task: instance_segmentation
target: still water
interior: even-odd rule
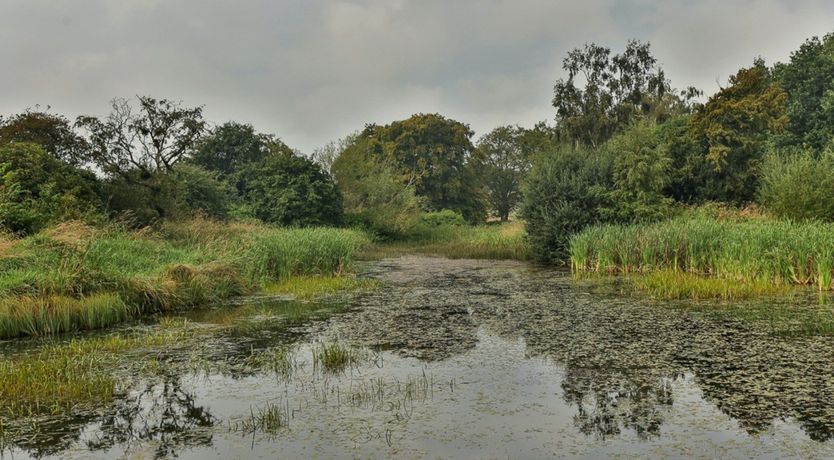
[[[11,458],[363,458],[602,458],[834,458],[834,341],[829,337],[787,337],[773,334],[767,324],[714,313],[727,305],[683,305],[652,302],[599,287],[598,283],[574,281],[564,272],[534,268],[523,263],[407,257],[365,264],[362,274],[382,281],[378,290],[314,305],[264,297],[191,315],[188,324],[200,340],[137,353],[136,360],[151,358],[159,364],[150,371],[114,369],[124,388],[116,403],[66,416],[42,416],[16,431],[2,455]],[[351,361],[341,369],[326,369],[317,357],[323,347],[336,344],[350,350]],[[253,365],[253,357],[272,356],[279,349],[281,366]],[[19,352],[20,344],[5,344],[3,353]]]

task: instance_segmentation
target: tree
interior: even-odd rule
[[[335,225],[342,220],[342,197],[332,178],[311,160],[286,150],[280,150],[271,154],[260,162],[247,165],[239,173],[238,179],[243,198],[250,211],[252,216],[269,223],[290,226]]]
[[[670,180],[671,160],[665,145],[661,141],[656,125],[650,121],[637,122],[631,127],[609,140],[604,147],[613,159],[612,174],[614,189],[611,196],[613,205],[610,218],[615,221],[639,221],[656,220],[666,216],[673,201],[662,194],[663,190]]]
[[[781,133],[787,125],[786,107],[787,95],[778,84],[771,79],[770,71],[759,58],[752,67],[742,69],[729,79],[730,85],[712,96],[706,104],[697,110],[691,120],[692,128],[702,141],[706,154],[706,158],[714,173],[707,185],[709,197],[716,200],[739,203],[750,202],[756,195],[756,167],[762,156],[765,142],[771,135]]]
[[[817,36],[810,39],[791,55],[790,62],[776,64],[773,71],[775,79],[788,94],[787,113],[789,119],[786,132],[779,140],[780,145],[803,145],[821,152],[834,136],[834,33],[829,33],[820,40]]]
[[[280,141],[271,136],[257,133],[252,125],[233,122],[228,122],[213,130],[198,143],[191,158],[192,162],[207,170],[217,172],[225,177],[229,177],[248,164],[260,162],[270,153],[269,144]]]
[[[559,79],[554,87],[553,105],[557,111],[556,121],[564,139],[576,145],[595,147],[599,146],[636,119],[645,118],[662,121],[680,111],[688,111],[692,100],[701,93],[692,87],[676,95],[650,50],[650,44],[631,39],[622,54],[612,55],[610,49],[592,43],[571,51],[563,61],[563,68],[568,74],[567,79]]]
[[[348,222],[354,222],[381,236],[388,237],[400,237],[407,234],[417,222],[421,211],[420,201],[415,194],[415,187],[413,183],[402,183],[397,165],[387,161],[382,161],[374,155],[369,146],[370,141],[366,139],[356,139],[339,154],[332,163],[331,171],[344,198],[345,215]]]
[[[536,150],[541,147],[538,143],[540,139],[528,134],[528,130],[517,126],[502,126],[481,137],[478,142],[478,162],[476,168],[481,179],[487,191],[493,212],[503,221],[507,221],[510,213],[515,209],[521,198],[521,184],[531,165],[531,159]]]
[[[71,124],[64,116],[49,113],[45,111],[27,109],[22,113],[14,115],[7,119],[0,118],[0,145],[15,142],[29,142],[42,146],[46,152],[58,159],[73,165],[79,165],[87,159],[89,152],[89,145],[83,137],[76,133]]]
[[[333,166],[335,162],[341,155],[344,151],[355,144],[359,136],[358,131],[336,141],[332,141],[322,147],[315,149],[311,157],[315,162],[322,166],[323,169],[328,172],[333,173]]]
[[[37,144],[13,142],[0,147],[0,225],[11,232],[27,234],[38,231],[47,225],[60,219],[81,217],[98,210],[101,204],[99,183],[93,174],[56,159]]]
[[[183,108],[179,103],[145,96],[138,98],[138,108],[134,108],[131,102],[125,99],[115,99],[112,103],[112,112],[103,120],[90,116],[79,117],[75,125],[86,129],[91,147],[91,159],[106,174],[118,176],[129,184],[146,188],[151,196],[151,205],[160,217],[165,217],[165,207],[161,202],[165,191],[162,179],[193,149],[204,133],[206,125],[202,116],[202,108]]]
[[[429,210],[449,209],[459,212],[470,222],[482,221],[486,212],[485,196],[473,169],[471,160],[474,150],[471,140],[473,133],[467,125],[444,117],[438,114],[417,114],[406,120],[396,121],[386,126],[368,125],[359,136],[371,142],[370,147],[377,158],[390,160],[398,167],[403,184],[414,183],[417,195],[425,198],[425,204]]]

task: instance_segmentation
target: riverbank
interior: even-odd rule
[[[746,217],[735,216],[721,218],[697,212],[663,222],[648,224],[595,226],[582,231],[570,240],[570,261],[574,273],[627,274],[654,274],[651,282],[642,283],[655,293],[669,292],[674,298],[690,290],[695,295],[713,293],[720,298],[732,288],[728,283],[745,284],[743,295],[758,291],[771,294],[774,285],[813,285],[820,291],[830,291],[834,286],[834,224],[781,221],[760,216]],[[670,288],[671,284],[681,285],[688,284],[685,290]],[[703,282],[703,278],[723,280]],[[688,275],[667,275],[671,272]]]
[[[162,224],[159,229],[134,231],[117,226],[96,228],[76,222],[66,223],[24,239],[4,239],[0,245],[0,339],[102,328],[152,313],[207,306],[235,296],[253,293],[270,284],[284,282],[292,276],[333,276],[349,274],[357,251],[369,243],[368,237],[360,231],[328,228],[286,229],[257,224],[196,219],[188,221]]]

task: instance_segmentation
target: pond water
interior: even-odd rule
[[[571,279],[567,273],[535,268],[522,263],[406,257],[363,265],[362,275],[382,280],[379,288],[343,302],[303,304],[266,298],[192,315],[189,319],[201,338],[184,345],[142,352],[161,365],[153,371],[112,370],[122,378],[124,391],[113,405],[59,417],[40,417],[6,445],[3,456],[74,458],[332,458],[548,458],[653,457],[718,458],[834,458],[834,343],[830,337],[791,338],[772,335],[764,325],[706,311],[721,305],[691,308],[646,301]],[[318,357],[323,347],[338,343],[352,354],[347,365],[341,370],[327,369]],[[279,355],[280,359],[258,367],[252,357]],[[19,352],[20,343],[6,344],[4,353]],[[297,312],[312,309],[319,313],[310,318]]]

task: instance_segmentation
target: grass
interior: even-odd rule
[[[720,218],[702,213],[695,213],[659,223],[639,225],[608,225],[591,227],[571,238],[570,252],[572,269],[578,273],[646,273],[660,271],[684,272],[736,282],[752,283],[750,289],[755,289],[763,283],[782,284],[815,285],[821,292],[831,290],[834,276],[834,224],[802,222],[779,221],[761,217]],[[717,284],[707,288],[722,289]]]
[[[251,354],[246,360],[245,364],[250,368],[269,370],[285,380],[290,378],[297,368],[298,364],[292,352],[283,348],[272,348],[258,353]]]
[[[330,344],[324,343],[317,349],[313,351],[314,368],[320,368],[326,372],[335,373],[342,372],[350,365],[354,364],[358,361],[358,357],[355,351],[336,342]]]
[[[409,254],[435,255],[459,259],[504,259],[527,260],[531,258],[530,250],[525,238],[524,223],[519,220],[507,223],[497,223],[476,226],[456,225],[445,225],[423,230],[404,241],[385,242],[370,246],[360,253],[362,258],[373,260]]]
[[[680,300],[689,299],[695,300],[706,299],[740,300],[763,296],[769,296],[784,295],[792,291],[789,285],[777,284],[761,280],[741,281],[719,278],[711,278],[686,272],[663,270],[634,277],[631,279],[633,286],[655,298]]]
[[[129,335],[122,334],[83,339],[76,339],[60,344],[48,344],[31,353],[17,355],[0,361],[0,415],[16,417],[47,413],[55,413],[99,406],[111,402],[119,390],[117,379],[111,370],[121,362],[124,352],[140,348],[168,346],[172,343],[182,342],[194,335],[183,321],[168,320],[160,323],[160,328],[154,332]]]
[[[289,416],[284,408],[274,403],[268,403],[264,406],[256,409],[250,407],[250,416],[229,426],[231,430],[247,433],[254,433],[258,432],[273,435],[278,433],[280,429],[288,425]]]
[[[324,296],[345,292],[364,291],[374,289],[379,285],[379,281],[370,279],[351,276],[292,276],[273,283],[267,284],[261,291],[268,294],[288,294],[300,300],[309,300]]]
[[[367,237],[359,231],[328,228],[284,229],[255,224],[197,219],[183,222],[165,224],[158,230],[129,231],[120,227],[94,228],[78,223],[67,223],[24,239],[10,240],[4,237],[0,246],[0,339],[29,335],[44,335],[76,330],[106,327],[143,314],[207,305],[235,296],[253,292],[271,282],[285,280],[292,276],[330,276],[344,274],[351,270],[355,252],[368,243]]]

